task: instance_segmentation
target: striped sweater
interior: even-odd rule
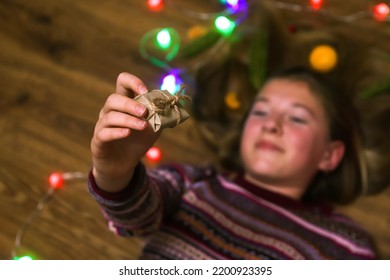
[[[370,236],[350,218],[336,213],[329,207],[307,205],[303,203],[257,187],[246,181],[241,177],[231,180],[219,175],[210,168],[200,168],[184,165],[173,165],[148,170],[140,163],[136,169],[132,180],[126,189],[118,193],[107,193],[97,187],[91,172],[89,179],[89,190],[100,205],[111,230],[121,236],[142,236],[147,237],[140,259],[371,259],[376,258]]]

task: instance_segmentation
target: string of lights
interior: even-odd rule
[[[163,6],[169,7],[192,18],[200,20],[210,20],[222,15],[227,16],[235,14],[242,12],[246,13],[247,9],[246,1],[240,0],[219,0],[220,4],[224,5],[224,10],[217,12],[197,12],[187,8],[182,4],[177,4],[177,1],[169,0],[148,0],[147,3],[148,6],[151,11],[159,12],[165,7]]]
[[[51,200],[56,190],[62,188],[65,181],[70,181],[78,179],[86,180],[87,176],[85,173],[79,172],[69,172],[63,173],[53,172],[49,177],[48,181],[50,186],[44,196],[40,199],[35,208],[27,218],[17,233],[11,253],[11,260],[30,260],[34,259],[34,256],[30,254],[28,255],[19,255],[18,252],[22,245],[23,238],[28,230],[49,201]]]
[[[381,21],[390,21],[389,16],[389,5],[384,2],[381,2],[373,6],[369,6],[367,10],[361,11],[348,15],[339,15],[323,8],[326,1],[322,0],[308,0],[306,5],[302,4],[298,4],[272,0],[271,2],[278,8],[296,12],[314,12],[345,22],[350,23],[366,17],[372,17],[376,20]],[[209,13],[192,11],[184,6],[176,3],[178,1],[168,0],[148,0],[147,4],[150,10],[158,12],[162,10],[164,6],[173,8],[180,12],[185,14],[190,17],[201,20],[208,20],[213,19],[219,16],[224,16],[235,15],[241,12],[246,12],[248,8],[253,2],[253,0],[219,0],[220,4],[224,6],[222,10],[218,12]]]
[[[141,55],[144,59],[149,60],[153,64],[159,67],[168,71],[172,70],[172,67],[167,63],[170,61],[177,55],[180,48],[180,37],[175,29],[171,28],[164,28],[162,29],[155,29],[148,32],[141,38],[140,45],[140,51]]]
[[[388,4],[384,3],[380,3],[376,5],[371,9],[366,10],[347,15],[338,15],[323,8],[323,0],[313,0],[309,1],[309,5],[305,5],[307,6],[296,4],[283,2],[281,1],[274,1],[277,8],[291,11],[296,12],[315,12],[319,14],[333,19],[341,22],[350,23],[359,20],[363,18],[373,18],[378,21],[382,21],[389,20],[388,16],[389,12],[389,8]]]
[[[33,260],[38,257],[33,253],[25,254],[21,254],[20,250],[22,246],[23,239],[28,231],[31,227],[47,204],[51,201],[56,192],[64,187],[65,182],[69,183],[76,180],[81,180],[85,181],[87,178],[87,174],[83,172],[66,172],[62,173],[58,172],[54,172],[49,175],[48,179],[49,187],[46,192],[43,196],[38,202],[36,206],[33,211],[29,214],[20,228],[17,233],[15,238],[13,247],[11,251],[11,260]],[[146,155],[146,159],[151,163],[155,163],[161,160],[162,156],[161,150],[157,147],[151,147],[148,151]]]
[[[246,18],[251,1],[239,0],[218,0],[222,6],[221,12],[211,13],[195,12],[172,0],[147,0],[148,8],[154,12],[160,12],[166,5],[190,17],[203,21],[213,21],[213,29],[211,45],[206,47],[211,47],[210,56],[219,51],[226,39]],[[181,39],[177,31],[172,26],[161,29],[154,29],[147,33],[141,38],[139,49],[142,57],[169,73],[162,78],[161,89],[174,93],[183,82],[180,77],[184,69],[173,68],[170,64],[180,52]],[[383,2],[376,5],[367,10],[358,12],[348,15],[337,15],[323,8],[324,0],[309,0],[307,5],[294,4],[280,1],[271,1],[279,9],[297,12],[316,13],[342,22],[349,23],[365,18],[370,17],[377,21],[384,22],[389,21],[389,5]],[[32,257],[27,255],[23,256],[17,255],[22,245],[23,238],[28,230],[58,189],[62,188],[64,182],[79,179],[86,180],[87,174],[80,172],[66,172],[64,173],[52,173],[49,177],[49,183],[50,187],[32,212],[27,218],[17,233],[10,257],[15,260],[32,259]],[[329,71],[337,64],[337,52],[331,46],[319,45],[312,50],[309,58],[313,67],[320,71]],[[146,154],[146,159],[155,163],[161,160],[163,152],[157,147],[151,147]],[[239,106],[236,96],[227,96],[231,102],[226,104],[231,108]],[[202,30],[197,36],[204,35],[208,30]],[[199,61],[198,66],[205,62]]]
[[[242,12],[246,13],[247,11],[247,6],[242,4],[246,3],[245,2],[236,0],[235,1],[229,0],[231,1],[218,1],[225,5],[225,7],[222,11],[216,12],[207,13],[205,12],[196,12],[189,9],[182,5],[177,4],[177,2],[175,1],[170,0],[166,0],[166,5],[169,7],[187,15],[189,17],[204,21],[211,20],[212,20],[219,16],[225,16],[234,15]],[[239,3],[239,2],[244,2],[240,4]]]
[[[150,10],[156,12],[160,11],[165,7],[173,8],[189,17],[204,21],[212,21],[213,25],[207,30],[198,31],[198,36],[210,36],[202,42],[205,46],[198,47],[210,48],[210,55],[218,51],[227,39],[234,31],[245,19],[253,1],[237,0],[221,0],[217,1],[221,4],[221,11],[210,13],[193,11],[185,7],[185,5],[172,0],[148,0],[147,4]],[[176,69],[168,64],[179,54],[181,47],[179,34],[172,28],[166,28],[162,29],[157,29],[147,33],[140,41],[140,54],[147,60],[153,64],[165,70],[168,74],[164,77],[160,88],[175,92],[182,80],[179,75],[185,71],[182,69]],[[348,24],[364,18],[370,17],[379,22],[385,22],[390,20],[389,13],[389,5],[384,2],[371,6],[366,10],[347,15],[338,15],[324,8],[326,0],[308,0],[307,4],[296,4],[280,1],[270,1],[279,9],[295,12],[314,13]],[[323,72],[329,71],[333,69],[337,60],[337,54],[334,50],[330,50],[331,46],[318,46],[317,51],[313,50],[308,59],[314,68]],[[165,48],[168,59],[164,59],[159,51]],[[164,48],[160,38],[171,38],[164,41],[169,43]],[[155,42],[155,49],[151,52],[150,43]],[[313,55],[313,53],[325,55],[325,58],[319,59],[321,55]],[[199,61],[197,67],[207,62],[205,61]],[[170,77],[169,79],[170,83],[166,83],[166,77]],[[327,66],[323,66],[321,61],[324,61]],[[164,32],[164,37],[160,34]],[[156,56],[159,52],[160,57]]]
[[[16,260],[21,260],[32,259],[34,258],[30,255],[26,255],[20,256],[17,254],[21,246],[22,240],[26,232],[30,227],[35,220],[38,215],[42,210],[46,204],[51,198],[54,192],[54,188],[49,188],[45,195],[43,197],[38,203],[36,207],[33,212],[29,215],[24,223],[18,232],[15,239],[14,246],[11,253],[11,259]]]

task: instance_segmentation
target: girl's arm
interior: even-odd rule
[[[121,73],[117,79],[116,92],[110,95],[100,112],[98,121],[97,121],[91,143],[92,161],[93,165],[92,172],[97,183],[101,189],[110,192],[118,192],[127,186],[131,179],[135,167],[141,158],[157,139],[160,134],[154,132],[144,118],[147,114],[146,107],[132,98],[147,91],[145,84],[137,77],[128,73]]]
[[[158,229],[166,218],[170,217],[176,210],[180,203],[181,197],[187,188],[190,188],[193,182],[201,178],[205,173],[203,169],[185,165],[171,165],[153,169],[146,170],[143,164],[139,163],[136,167],[131,182],[124,189],[117,193],[107,192],[99,188],[91,171],[89,179],[89,188],[91,193],[101,207],[110,229],[119,235],[126,236],[145,236]]]

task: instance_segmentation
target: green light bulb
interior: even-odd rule
[[[27,255],[20,257],[14,257],[14,260],[23,260],[21,261],[28,260],[32,260],[34,259],[30,256]]]
[[[158,46],[164,49],[170,47],[172,40],[171,35],[168,29],[166,28],[165,28],[158,32],[157,37],[157,42]]]
[[[215,21],[215,25],[219,32],[220,32],[223,34],[227,35],[231,34],[234,29],[236,25],[235,23],[226,17],[224,16],[218,16]]]

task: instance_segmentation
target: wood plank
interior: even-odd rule
[[[114,89],[116,76],[123,71],[130,71],[142,77],[151,88],[157,87],[164,72],[143,59],[139,52],[139,41],[146,32],[158,27],[174,26],[182,36],[190,26],[201,23],[199,19],[192,18],[178,8],[208,12],[217,11],[217,5],[209,1],[174,1],[183,6],[169,8],[165,12],[155,13],[148,11],[144,1],[125,1],[115,0],[98,3],[92,0],[74,1],[55,1],[41,0],[35,1],[5,0],[0,2],[0,97],[0,259],[10,259],[17,233],[47,191],[49,174],[54,171],[88,173],[90,166],[89,143],[100,108],[107,97]],[[108,230],[97,205],[90,197],[84,180],[67,181],[63,189],[57,190],[25,233],[19,253],[32,252],[40,259],[134,259],[138,256],[142,240],[135,238],[118,238]],[[176,129],[165,131],[157,144],[164,153],[163,163],[177,161],[200,164],[217,162],[215,152],[204,140],[195,120],[191,119]],[[382,258],[390,259],[390,191],[376,196],[362,199],[352,206],[340,208],[367,227],[376,239]],[[390,51],[389,29],[366,20],[355,24],[358,28],[346,27],[341,31],[356,40],[363,40],[361,30],[367,30],[366,44],[375,44],[384,58]],[[348,10],[354,2],[357,6],[362,4],[356,1],[331,1],[341,11],[346,11],[344,2],[348,2]],[[288,12],[292,21],[300,16]],[[379,68],[389,64],[383,58]]]

